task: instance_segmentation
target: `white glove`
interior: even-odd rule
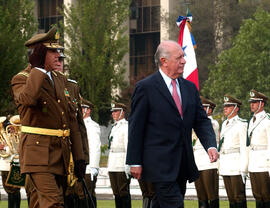
[[[245,172],[241,172],[241,175],[243,183],[246,184],[247,173]]]
[[[125,165],[125,172],[127,179],[129,179],[131,174],[130,171],[130,166],[129,165]]]
[[[91,181],[93,181],[95,176],[97,176],[99,172],[99,169],[97,168],[92,168],[91,166],[90,171],[91,177]]]

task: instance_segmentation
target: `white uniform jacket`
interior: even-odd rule
[[[220,134],[220,141],[221,145],[220,153],[219,170],[219,174],[225,176],[235,175],[239,175],[243,172],[247,173],[248,159],[248,152],[246,147],[247,125],[246,120],[239,118],[237,114],[236,116],[228,120],[228,119],[223,122],[222,127]],[[223,143],[221,142],[223,138]]]
[[[203,147],[196,135],[194,131],[193,130],[192,137],[194,139],[196,139],[195,145],[193,146],[195,161],[199,171],[211,169],[217,169],[218,167],[218,162],[211,163],[208,155],[206,151]],[[210,119],[216,136],[217,143],[218,145],[219,135],[219,123],[210,116],[208,118]]]
[[[90,161],[86,168],[86,173],[90,173],[90,168],[99,168],[99,166],[101,151],[100,146],[101,148],[100,133],[101,133],[99,124],[92,120],[91,117],[88,117],[84,119],[84,122],[86,127],[88,140]]]
[[[9,171],[10,169],[10,164],[12,160],[13,156],[12,154],[11,156],[4,158],[0,157],[0,171]],[[5,149],[7,153],[11,153],[10,149],[8,148],[10,147],[5,147]],[[18,160],[14,160],[17,162],[18,162]]]
[[[110,146],[108,162],[108,171],[111,172],[125,172],[126,154],[127,150],[128,134],[128,123],[129,122],[124,119],[122,119],[114,123],[110,134],[109,137],[110,139],[112,136],[111,146]]]
[[[270,171],[270,119],[270,115],[264,111],[261,112],[255,115],[256,119],[254,123],[253,124],[253,119],[250,120],[248,131],[248,135],[250,140],[249,153],[249,160],[248,171],[251,172],[261,172]]]

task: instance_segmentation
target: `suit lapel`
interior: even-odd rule
[[[158,90],[166,99],[178,113],[179,113],[179,112],[176,105],[170,92],[168,88],[159,71],[155,73],[155,85]],[[179,115],[180,117],[180,114]]]

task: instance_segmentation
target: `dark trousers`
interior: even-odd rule
[[[269,173],[267,172],[250,172],[250,178],[253,195],[256,200],[256,201],[269,202],[270,202],[270,180]]]
[[[241,175],[236,175],[234,176],[223,176],[224,183],[228,198],[230,202],[235,203],[239,203],[245,201],[246,201],[245,186],[245,184],[243,183]]]
[[[131,208],[131,200],[129,184],[130,184],[130,179],[127,179],[125,172],[109,172],[109,175],[110,181],[114,196],[115,196],[115,207],[118,208]]]
[[[130,182],[130,179],[127,179],[125,172],[109,172],[109,177],[113,193],[115,196],[119,196],[120,197],[130,195],[130,190],[129,186]]]
[[[198,179],[195,182],[195,186],[197,193],[198,200],[205,201],[218,199],[219,197],[219,177],[217,171],[217,169],[210,169],[208,170],[204,170],[200,171],[200,175]]]
[[[186,161],[184,152],[182,150],[182,154],[180,155],[181,159],[181,166],[179,170],[178,176],[176,180],[177,181],[161,182],[153,182],[155,194],[154,198],[152,201],[152,208],[184,208],[184,197],[186,190],[187,177],[186,172],[186,167],[187,167],[185,163]]]
[[[151,182],[141,181],[143,180],[138,180],[140,188],[142,192],[143,200],[143,208],[152,208],[152,200],[154,196],[155,192],[154,191],[154,187],[152,183]]]

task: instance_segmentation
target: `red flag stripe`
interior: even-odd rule
[[[197,68],[187,77],[186,78],[186,79],[192,82],[196,85],[196,86],[199,91],[199,85],[198,72]]]
[[[180,28],[179,33],[179,37],[178,42],[181,47],[182,47],[183,41],[183,35],[186,22],[186,19],[184,19],[181,23],[179,27]]]

